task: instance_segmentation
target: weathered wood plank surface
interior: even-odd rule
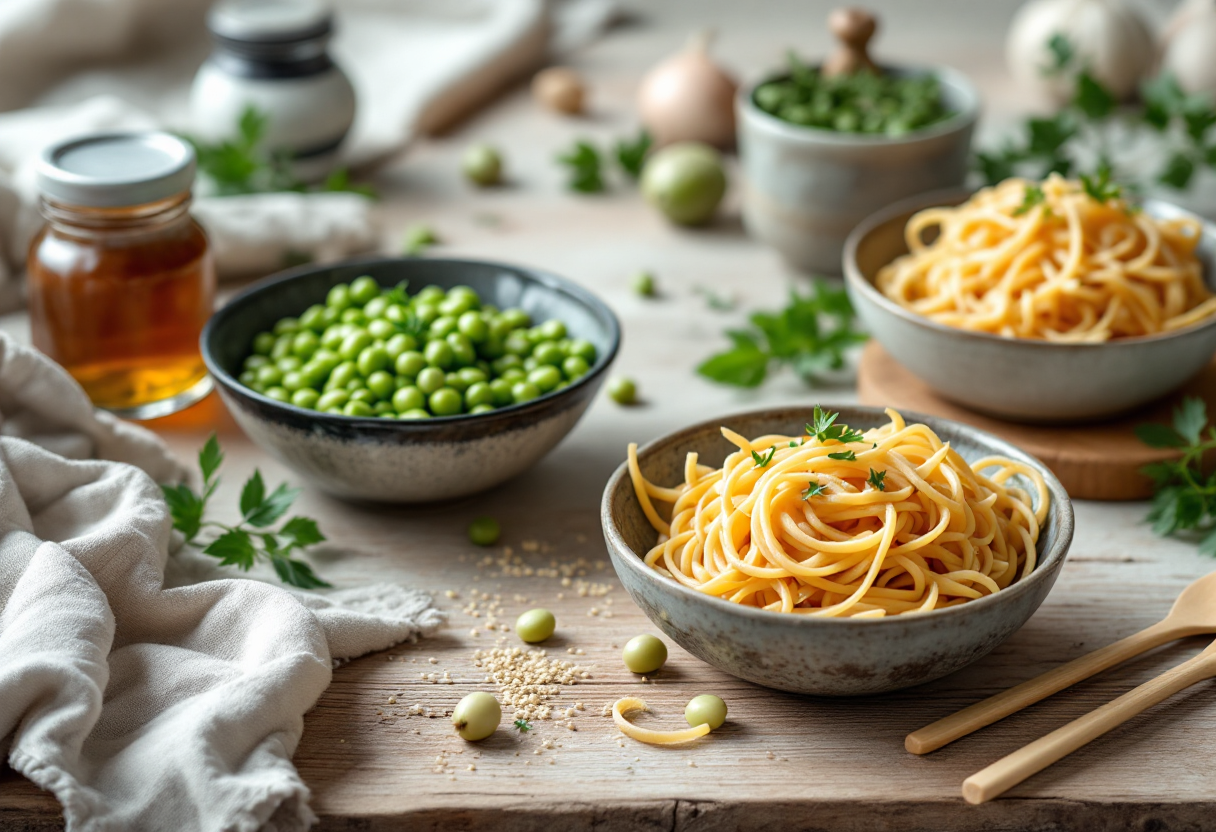
[[[775,307],[800,280],[743,234],[733,207],[711,231],[673,232],[625,185],[602,197],[568,197],[552,158],[556,149],[583,134],[607,140],[635,129],[628,105],[640,70],[675,47],[695,25],[714,19],[722,28],[721,52],[738,67],[759,71],[794,40],[807,53],[822,51],[827,39],[819,24],[828,2],[766,4],[647,4],[643,25],[624,28],[577,59],[595,85],[595,117],[570,122],[536,112],[520,92],[452,137],[425,143],[379,177],[388,249],[409,222],[430,222],[447,243],[436,251],[540,265],[590,286],[615,308],[626,329],[618,370],[638,379],[646,404],[626,411],[599,400],[567,441],[531,472],[483,497],[427,508],[355,507],[306,491],[299,509],[318,518],[334,546],[314,559],[319,572],[340,584],[393,579],[434,591],[452,626],[434,638],[358,660],[336,670],[333,683],[310,714],[296,759],[325,830],[761,830],[1206,830],[1216,823],[1216,709],[1211,682],[1186,691],[983,807],[965,806],[959,794],[964,776],[1197,652],[1203,640],[1168,646],[922,759],[903,751],[903,735],[955,709],[1145,626],[1163,614],[1183,585],[1216,566],[1184,542],[1159,540],[1141,522],[1144,504],[1079,504],[1077,541],[1055,589],[1038,614],[1001,648],[969,669],[919,689],[853,701],[801,698],[742,683],[674,649],[668,667],[645,684],[624,669],[617,654],[628,636],[653,630],[623,594],[608,568],[596,516],[601,487],[631,441],[642,441],[713,414],[772,404],[854,401],[848,385],[811,392],[785,374],[748,394],[715,387],[692,376],[692,366],[723,343],[720,332],[743,314],[710,312],[695,289],[705,286],[748,307]],[[499,624],[538,604],[556,611],[560,633],[545,649],[589,668],[590,678],[562,691],[555,704],[575,708],[574,731],[543,719],[524,735],[504,727],[493,739],[473,747],[455,738],[446,715],[462,695],[488,686],[472,654],[512,635],[486,632],[488,602],[500,595]],[[999,62],[1002,31],[1014,3],[956,3],[876,4],[890,16],[881,44],[900,59],[952,62],[976,76],[999,120],[1015,105]],[[689,747],[662,750],[623,739],[600,709],[621,695],[640,695],[654,706],[654,724],[681,725],[683,703],[702,691],[719,694],[730,704],[726,727]],[[190,456],[216,424],[229,455],[220,503],[234,505],[236,487],[256,465],[274,482],[290,475],[252,447],[216,409],[204,408],[160,427],[177,452]],[[60,829],[58,804],[4,768],[0,772],[0,830]],[[507,155],[514,186],[474,196],[460,181],[455,166],[465,142],[496,141]],[[531,576],[505,575],[463,536],[467,521],[484,513],[504,522],[503,542],[535,570]],[[627,288],[633,271],[654,269],[663,292],[655,302],[635,298]],[[604,595],[578,595],[578,579],[611,587]],[[559,572],[582,559],[584,572],[564,587]],[[446,671],[453,684],[425,681],[419,675]],[[6,331],[23,332],[20,316],[3,321]],[[437,716],[409,714],[415,703]],[[476,591],[481,609],[465,611]]]

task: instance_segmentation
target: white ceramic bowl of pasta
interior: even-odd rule
[[[962,204],[971,194],[964,191],[936,192],[900,202],[872,216],[855,229],[846,243],[844,258],[845,282],[853,304],[870,333],[896,360],[947,399],[977,411],[1016,421],[1048,423],[1093,420],[1118,415],[1173,392],[1206,366],[1216,352],[1216,316],[1188,328],[1151,336],[1117,339],[1101,343],[1066,343],[1003,337],[945,326],[912,312],[883,295],[873,284],[879,270],[907,251],[903,227],[914,213],[930,207]],[[1190,217],[1200,222],[1203,232],[1197,250],[1209,288],[1215,288],[1216,226],[1172,204],[1147,199],[1142,208],[1148,215],[1163,219]]]
[[[728,673],[764,686],[797,693],[836,696],[874,694],[908,687],[940,678],[981,658],[1019,629],[1047,596],[1066,558],[1074,526],[1071,502],[1057,479],[1038,460],[992,435],[953,421],[903,412],[906,421],[924,423],[970,462],[992,455],[1007,457],[1033,467],[1043,476],[1049,496],[1047,514],[1037,542],[1038,560],[1033,571],[996,593],[944,609],[872,619],[808,616],[761,609],[720,599],[684,585],[645,564],[644,557],[658,539],[635,494],[626,464],[619,467],[607,485],[601,505],[601,520],[610,557],[626,591],[657,627],[691,654]],[[687,453],[696,451],[702,464],[717,467],[735,449],[720,435],[723,425],[748,438],[772,434],[799,435],[813,414],[807,406],[756,411],[710,420],[658,438],[638,451],[641,474],[658,486],[674,486],[683,481]],[[860,430],[887,424],[888,416],[878,407],[841,407],[839,421]]]

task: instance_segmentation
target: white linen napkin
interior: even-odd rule
[[[332,663],[427,634],[441,624],[441,615],[423,592],[387,584],[315,594],[295,593],[254,579],[195,580],[218,572],[199,554],[170,555],[172,525],[157,482],[180,480],[186,473],[151,432],[93,411],[79,385],[49,360],[0,333],[0,743],[13,767],[60,800],[69,832],[305,830],[315,819],[308,806],[309,792],[290,762],[303,730],[303,716],[330,682]]]

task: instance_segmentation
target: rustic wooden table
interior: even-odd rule
[[[620,315],[626,336],[616,370],[638,379],[645,403],[625,410],[602,398],[563,444],[528,474],[479,498],[423,508],[353,506],[308,490],[299,502],[337,545],[314,557],[319,572],[341,585],[388,578],[432,590],[452,623],[439,635],[346,664],[308,717],[296,761],[326,830],[609,830],[1128,830],[1209,829],[1216,825],[1216,713],[1211,682],[1184,692],[983,807],[963,804],[959,788],[966,775],[1197,652],[1202,639],[1170,646],[1080,686],[932,755],[914,758],[902,748],[904,734],[967,704],[1133,632],[1162,616],[1182,586],[1215,566],[1187,543],[1156,538],[1142,522],[1145,504],[1079,503],[1074,548],[1053,593],[1022,631],[973,667],[918,689],[858,700],[812,699],[768,691],[709,668],[673,646],[668,667],[644,683],[623,668],[618,650],[632,634],[655,631],[616,584],[601,541],[597,512],[601,487],[631,441],[643,441],[706,416],[774,403],[855,401],[851,385],[810,391],[785,374],[753,393],[715,387],[693,376],[694,363],[722,345],[721,330],[742,316],[708,309],[699,287],[736,300],[745,308],[776,305],[803,280],[743,234],[733,202],[710,230],[676,231],[662,223],[624,183],[604,196],[569,196],[551,157],[578,135],[606,138],[632,131],[631,95],[642,69],[674,49],[697,24],[717,22],[722,56],[747,74],[766,67],[793,41],[808,54],[823,51],[825,2],[736,4],[720,2],[651,7],[576,59],[594,84],[594,113],[576,122],[540,113],[519,90],[449,137],[427,141],[379,176],[388,251],[408,223],[426,221],[445,239],[436,251],[542,265],[595,289]],[[493,627],[538,604],[556,611],[560,629],[546,653],[586,668],[590,676],[552,700],[562,720],[537,720],[525,735],[505,727],[487,742],[471,746],[455,737],[446,715],[468,691],[489,688],[473,652],[518,641]],[[955,64],[974,75],[999,122],[1017,106],[998,58],[1012,2],[892,3],[876,4],[887,20],[879,45],[893,58]],[[726,727],[688,748],[656,748],[624,739],[601,710],[621,695],[643,696],[653,707],[655,724],[681,725],[683,703],[705,691],[730,703]],[[156,426],[181,456],[188,457],[217,428],[229,457],[221,503],[235,504],[234,488],[256,466],[274,482],[291,475],[249,443],[213,401]],[[0,830],[57,829],[62,822],[56,801],[4,768],[0,776]],[[461,147],[475,139],[497,142],[509,158],[511,187],[473,194],[455,170]],[[468,520],[484,513],[500,518],[506,531],[499,547],[479,551],[464,538]],[[639,300],[628,289],[632,272],[654,270],[663,290],[656,300]],[[23,333],[20,316],[2,322],[7,331]]]

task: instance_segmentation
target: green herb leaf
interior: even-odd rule
[[[807,489],[802,492],[801,497],[804,502],[812,497],[819,496],[825,493],[825,489],[824,486],[818,483],[811,483]]]
[[[1014,210],[1013,215],[1020,216],[1027,213],[1035,207],[1045,201],[1045,194],[1041,187],[1034,185],[1028,185],[1025,189],[1023,200],[1019,207]]]
[[[255,469],[253,475],[247,480],[242,489],[239,505],[242,516],[247,517],[262,505],[265,499],[265,492],[264,483],[259,471]]]
[[[1158,177],[1159,183],[1181,190],[1186,189],[1191,182],[1195,169],[1195,163],[1185,152],[1177,151],[1170,156]]]
[[[621,167],[631,178],[636,179],[640,178],[644,164],[646,155],[652,144],[652,138],[647,131],[642,130],[634,140],[621,139],[615,143],[615,152],[616,158]]]
[[[318,577],[313,571],[310,565],[300,560],[281,556],[271,556],[271,562],[280,580],[289,585],[304,589],[313,589],[331,587],[332,585]]]
[[[1095,201],[1102,203],[1120,198],[1122,194],[1122,187],[1111,181],[1111,172],[1108,166],[1102,165],[1093,177],[1081,174],[1080,178],[1084,192]]]
[[[245,514],[243,522],[259,528],[271,525],[283,515],[290,507],[299,494],[301,490],[288,488],[287,484],[282,484],[251,511]]]
[[[289,542],[289,547],[304,547],[325,541],[325,536],[321,533],[315,520],[303,517],[292,517],[279,529],[278,537],[286,538]]]
[[[1208,421],[1206,404],[1202,399],[1195,397],[1186,397],[1174,411],[1173,420],[1173,425],[1179,436],[1183,437],[1189,443],[1193,445],[1200,443],[1202,432]]]
[[[758,454],[755,450],[751,451],[751,455],[754,461],[755,467],[766,467],[773,459],[777,448],[774,446],[767,451],[765,455]]]
[[[855,451],[849,450],[841,452],[831,453],[828,454],[828,458],[835,460],[850,461],[856,461]]]
[[[234,565],[247,572],[254,564],[256,557],[256,550],[249,532],[239,529],[231,529],[213,541],[203,549],[204,553],[220,559],[222,565]]]
[[[601,157],[599,151],[586,140],[577,140],[573,149],[557,156],[557,161],[570,169],[567,187],[572,190],[584,193],[597,193],[606,190],[601,171]]]
[[[869,476],[867,482],[873,486],[879,491],[885,491],[885,478],[887,474],[887,471],[877,472],[871,468],[869,472]]]
[[[198,458],[199,465],[203,478],[204,486],[210,485],[223,460],[224,456],[220,448],[216,434],[213,433],[209,438],[200,452]]]
[[[1073,103],[1079,110],[1091,119],[1101,119],[1107,117],[1114,109],[1116,102],[1115,97],[1099,82],[1087,72],[1084,71],[1078,74],[1076,81],[1077,85]]]
[[[832,441],[843,443],[855,442],[863,439],[864,435],[843,425],[835,424],[840,413],[831,413],[823,410],[819,405],[814,405],[811,424],[806,425],[806,432],[815,438],[822,444]]]
[[[1152,447],[1177,449],[1182,452],[1180,458],[1161,461],[1145,467],[1141,470],[1152,479],[1155,492],[1147,519],[1157,534],[1169,535],[1179,531],[1199,530],[1207,533],[1200,545],[1200,552],[1216,556],[1216,475],[1205,478],[1203,471],[1204,454],[1216,447],[1216,429],[1209,429],[1205,440],[1204,432],[1207,427],[1207,409],[1202,399],[1187,397],[1174,412],[1173,428],[1158,424],[1139,425],[1136,430],[1137,436]]]
[[[526,732],[532,729],[532,724],[523,719],[516,719],[514,722],[514,727],[521,732]]]
[[[175,486],[161,485],[162,491],[168,505],[174,528],[183,534],[187,543],[191,543],[200,531],[206,501],[197,495],[185,484]]]
[[[1173,429],[1165,425],[1154,423],[1137,425],[1133,431],[1143,444],[1156,448],[1185,447],[1188,442]]]
[[[1047,44],[1052,59],[1050,65],[1044,69],[1044,74],[1051,75],[1058,75],[1071,64],[1075,55],[1075,51],[1071,41],[1065,34],[1058,32],[1050,37]]]
[[[403,242],[403,253],[407,256],[418,256],[431,246],[438,243],[439,239],[431,227],[424,224],[419,224],[407,228]]]
[[[728,333],[734,343],[734,348],[712,356],[697,367],[697,373],[715,382],[746,388],[754,388],[762,384],[767,375],[767,369],[772,356],[761,347],[755,336],[748,332],[734,331]]]

